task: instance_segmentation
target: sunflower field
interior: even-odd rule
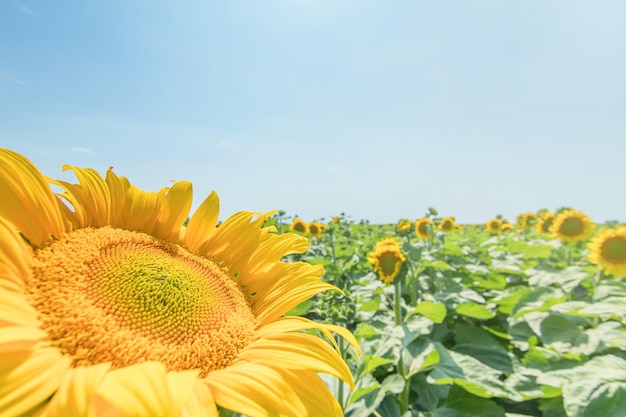
[[[442,217],[432,208],[420,220],[400,219],[397,224],[375,225],[365,221],[355,222],[343,214],[325,222],[306,223],[304,219],[288,217],[283,211],[270,219],[281,233],[296,233],[309,237],[309,250],[288,258],[325,266],[324,279],[342,291],[327,291],[299,305],[289,313],[344,326],[356,335],[362,355],[338,341],[355,380],[355,390],[335,380],[326,381],[348,417],[529,417],[625,417],[626,409],[626,227],[615,222],[597,225],[581,211],[563,208],[554,213],[547,211],[521,213],[512,223],[499,216],[479,225],[458,225],[454,217]]]

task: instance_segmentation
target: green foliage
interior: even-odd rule
[[[290,313],[341,325],[353,331],[363,352],[360,357],[342,345],[342,352],[354,375],[356,387],[350,394],[345,383],[334,388],[347,417],[586,417],[597,416],[624,417],[626,408],[626,281],[603,276],[587,261],[585,244],[564,246],[531,230],[499,236],[468,227],[446,234],[437,231],[431,240],[420,240],[413,232],[398,236],[395,225],[372,225],[367,222],[353,223],[343,217],[339,223],[330,225],[321,237],[314,239],[308,252],[292,261],[302,260],[325,265],[325,280],[342,290],[325,292],[295,308]],[[396,237],[407,259],[402,273],[392,286],[378,280],[366,258],[382,237]],[[430,211],[431,220],[438,221],[437,213]]]

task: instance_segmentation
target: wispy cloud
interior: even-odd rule
[[[32,15],[34,14],[33,10],[28,7],[24,5],[19,5],[18,8],[20,11],[26,14]]]
[[[6,80],[7,81],[21,86],[25,86],[26,84],[25,82],[20,79],[19,78],[8,75],[1,72],[0,73],[0,79]]]
[[[77,153],[90,154],[94,153],[89,148],[83,147],[72,147],[71,149],[70,147],[70,152]]]
[[[238,150],[243,148],[243,145],[241,144],[228,141],[222,141],[221,140],[220,145],[223,149],[234,150]]]

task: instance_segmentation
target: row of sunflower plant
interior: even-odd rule
[[[289,233],[308,235],[312,246],[302,255],[290,255],[292,259],[325,266],[324,280],[340,288],[341,292],[324,292],[291,311],[317,321],[340,324],[355,334],[363,354],[359,357],[343,343],[339,345],[357,383],[353,392],[343,383],[326,380],[348,417],[380,416],[385,417],[567,417],[626,416],[626,225],[613,222],[598,226],[583,212],[563,207],[554,213],[547,210],[519,214],[513,223],[499,215],[481,225],[459,225],[453,216],[440,217],[434,208],[418,220],[402,219],[391,225],[373,225],[366,221],[355,222],[343,214],[331,220],[316,237],[300,226],[301,219],[294,218]]]

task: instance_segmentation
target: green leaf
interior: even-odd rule
[[[478,360],[470,356],[447,350],[444,346],[439,343],[435,343],[438,352],[441,360],[429,374],[429,380],[436,384],[451,384],[453,383],[462,387],[469,392],[475,395],[486,398],[497,397],[507,398],[511,396],[500,380],[502,373],[484,364]]]
[[[460,322],[455,324],[455,336],[456,342],[453,351],[473,357],[490,367],[508,374],[513,373],[513,367],[512,360],[507,349],[500,345],[496,339],[486,331]]]
[[[436,323],[442,323],[446,316],[447,312],[445,305],[443,303],[427,301],[421,301],[415,308],[411,314],[418,314],[426,317]]]
[[[567,293],[573,291],[583,280],[587,278],[589,274],[587,272],[576,266],[571,266],[563,270],[554,270],[550,271],[546,270],[539,271],[528,278],[528,284],[532,287],[544,287],[555,286],[560,288]]]
[[[387,393],[398,394],[402,392],[406,384],[406,380],[401,376],[397,374],[391,374],[382,381],[381,385],[381,389]]]
[[[506,251],[516,253],[522,253],[525,259],[546,259],[550,257],[554,248],[554,247],[550,245],[536,244],[530,244],[529,242],[522,240],[507,240],[504,244]]]
[[[439,354],[433,342],[426,338],[418,338],[412,342],[402,350],[402,355],[404,370],[404,374],[406,379],[410,378],[414,375],[425,370],[427,370],[436,365],[439,361]]]
[[[593,333],[589,334],[582,331],[579,328],[564,317],[556,315],[550,315],[542,321],[540,328],[541,332],[540,337],[545,346],[555,348],[557,351],[565,353],[581,353],[589,355],[593,353],[597,350],[600,343],[599,339],[593,337]]]
[[[313,306],[313,302],[309,300],[308,300],[299,304],[293,308],[288,312],[284,315],[291,316],[304,316]]]
[[[359,373],[362,375],[371,373],[375,369],[380,366],[392,363],[392,360],[388,358],[384,358],[371,355],[366,355],[363,359],[363,370]]]
[[[563,401],[565,410],[569,416],[586,417],[623,417],[626,409],[626,360],[613,354],[595,357],[586,363],[576,368],[545,373],[537,381],[551,385],[561,387],[563,391]]]
[[[539,287],[522,297],[515,306],[511,313],[514,319],[520,318],[526,314],[533,312],[550,310],[552,306],[565,302],[567,298],[564,294],[562,290],[548,287]]]
[[[443,406],[433,411],[433,416],[440,417],[505,417],[505,413],[503,409],[490,400],[485,398],[478,397],[469,393],[461,388],[454,386],[451,389],[447,399]]]
[[[458,314],[469,317],[480,319],[489,319],[494,317],[495,315],[493,312],[483,305],[472,302],[458,304],[456,311]]]

